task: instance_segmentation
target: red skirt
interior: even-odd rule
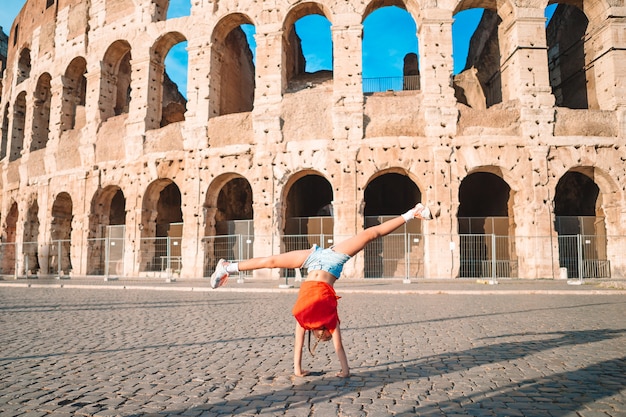
[[[292,313],[300,325],[307,330],[314,330],[324,328],[333,332],[339,322],[337,310],[337,301],[340,297],[337,296],[332,286],[324,282],[316,281],[303,281],[300,287],[298,298],[292,310]]]

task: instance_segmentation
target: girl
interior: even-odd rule
[[[211,287],[216,288],[225,284],[230,273],[266,268],[307,268],[308,272],[306,279],[300,286],[298,298],[292,312],[296,320],[294,355],[294,372],[296,376],[305,376],[309,371],[303,371],[301,366],[302,352],[306,330],[308,330],[317,338],[317,342],[332,340],[341,368],[337,376],[348,377],[350,373],[346,354],[342,344],[337,307],[337,298],[334,288],[334,284],[341,274],[344,265],[349,259],[360,251],[370,242],[390,233],[413,218],[428,220],[433,219],[430,210],[419,202],[415,207],[402,215],[375,226],[365,229],[354,236],[337,244],[330,248],[322,249],[315,244],[312,249],[292,251],[267,257],[253,258],[236,263],[220,259],[211,278]]]

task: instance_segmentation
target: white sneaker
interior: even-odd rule
[[[228,262],[221,258],[218,262],[214,272],[211,276],[210,284],[213,289],[217,288],[225,284],[228,280],[229,274],[226,270],[226,266],[225,266]]]
[[[419,217],[425,220],[432,220],[432,215],[430,209],[422,204],[423,203],[418,203],[415,208],[417,213]]]

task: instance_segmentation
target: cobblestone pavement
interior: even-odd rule
[[[430,294],[370,292],[339,292],[343,335],[353,375],[345,380],[334,376],[339,366],[330,343],[321,344],[314,358],[305,352],[304,363],[313,374],[306,378],[292,377],[293,319],[289,313],[296,296],[294,291],[255,292],[215,291],[159,291],[147,289],[77,288],[0,286],[0,416],[212,416],[216,415],[355,416],[626,416],[626,296],[622,294],[527,294],[510,292],[486,294]]]

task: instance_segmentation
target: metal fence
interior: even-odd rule
[[[363,78],[362,82],[363,86],[363,93],[369,93],[391,91],[414,90],[420,90],[420,75],[409,75],[411,76],[387,77]]]
[[[170,274],[179,274],[182,269],[182,255],[181,248],[182,238],[178,237],[154,237],[152,238],[144,238],[140,239],[139,263],[141,272],[156,272]]]
[[[362,276],[366,278],[427,278],[424,260],[430,247],[440,248],[450,242],[451,266],[458,262],[455,275],[460,278],[525,278],[524,273],[520,276],[520,268],[534,262],[560,275],[554,278],[624,278],[624,268],[620,261],[615,268],[607,250],[615,260],[626,251],[626,236],[582,235],[569,235],[538,237],[504,236],[493,234],[426,235],[407,230],[401,230],[370,243],[362,253]],[[0,276],[31,277],[42,274],[67,277],[73,269],[72,261],[86,263],[89,275],[120,276],[125,272],[125,242],[122,236],[87,240],[88,248],[86,252],[72,247],[69,240],[58,240],[43,244],[32,242],[6,242],[0,244]],[[131,256],[138,271],[152,276],[167,277],[181,272],[183,265],[180,237],[141,238],[138,253]],[[233,234],[222,236],[213,236],[202,239],[203,265],[204,276],[209,276],[220,258],[237,261],[254,257],[255,236],[251,234]],[[321,247],[328,247],[345,238],[324,233],[281,236],[279,252],[311,248],[315,244]],[[282,270],[281,277],[294,277],[295,270]],[[87,260],[77,259],[85,253],[89,254]],[[436,263],[446,258],[438,257]],[[523,256],[525,263],[520,262]]]

